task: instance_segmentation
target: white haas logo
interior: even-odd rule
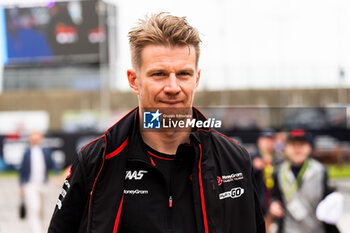
[[[141,171],[136,172],[138,171],[126,171],[126,174],[125,179],[129,179],[130,180],[134,179],[136,180],[140,180],[144,177],[142,176],[148,172],[144,170],[139,170]]]

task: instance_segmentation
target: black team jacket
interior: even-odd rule
[[[124,188],[126,173],[126,165],[129,158],[136,154],[144,154],[141,143],[135,141],[135,132],[138,132],[138,108],[135,108],[112,127],[106,131],[104,135],[85,146],[78,155],[77,161],[73,163],[71,171],[64,183],[63,188],[52,217],[48,233],[81,233],[85,232],[94,233],[114,233],[118,232],[120,217],[123,210]],[[246,150],[228,137],[208,128],[195,130],[190,135],[190,140],[195,152],[195,157],[192,176],[193,199],[197,233],[265,233],[265,225],[260,208],[255,186],[250,158]],[[205,120],[204,116],[193,107],[193,114],[195,118]],[[129,224],[146,224],[135,218],[135,222]]]

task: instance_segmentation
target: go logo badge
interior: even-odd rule
[[[228,198],[237,198],[243,195],[244,193],[244,189],[240,187],[236,187],[238,188],[234,188],[229,191],[219,194],[219,198],[220,200]]]

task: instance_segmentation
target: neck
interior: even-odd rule
[[[295,163],[291,162],[292,167],[298,168],[302,167],[305,161],[299,163]]]
[[[142,130],[140,130],[143,141],[149,146],[159,152],[167,154],[176,154],[177,149],[179,145],[184,143],[188,143],[190,142],[189,135],[190,135],[190,131],[170,132],[145,132]]]

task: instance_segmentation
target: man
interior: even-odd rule
[[[259,198],[261,207],[264,215],[266,226],[267,232],[272,220],[270,214],[268,213],[268,209],[271,199],[271,191],[274,185],[273,178],[272,176],[275,165],[281,161],[277,158],[275,154],[274,147],[275,131],[271,129],[266,129],[261,132],[258,138],[257,142],[258,152],[252,155],[252,160],[254,171],[254,175],[257,185],[257,191]]]
[[[248,153],[240,146],[227,137],[209,128],[202,127],[178,129],[173,127],[169,129],[147,129],[163,110],[169,116],[173,114],[182,120],[182,115],[190,114],[190,120],[205,121],[204,116],[192,106],[194,94],[197,88],[200,76],[198,65],[200,40],[198,31],[187,23],[186,18],[160,13],[140,21],[139,25],[129,33],[133,69],[126,71],[131,89],[138,96],[139,106],[133,110],[108,130],[105,134],[82,149],[78,156],[78,161],[73,164],[71,172],[66,181],[50,224],[49,232],[114,232],[122,233],[167,232],[184,232],[188,233],[201,232],[243,232],[247,233],[264,232],[264,223],[253,184],[252,169]],[[148,119],[149,109],[153,109],[152,116]]]
[[[38,132],[32,132],[29,137],[30,147],[25,151],[19,172],[20,176],[20,195],[22,199],[25,202],[29,221],[31,225],[32,231],[33,233],[37,233],[42,232],[42,221],[44,206],[43,202],[45,197],[46,190],[46,183],[48,179],[48,169],[55,169],[56,173],[58,170],[54,162],[51,157],[51,151],[47,148],[43,148],[41,144],[43,137],[42,133]]]
[[[312,141],[311,136],[301,129],[295,129],[290,132],[288,136],[285,151],[288,160],[282,163],[274,175],[275,184],[272,195],[273,200],[270,206],[270,213],[279,220],[279,224],[278,233],[316,232],[318,233],[333,232],[338,232],[337,228],[333,225],[327,225],[318,220],[316,216],[316,209],[318,205],[325,196],[329,194],[332,190],[328,185],[328,178],[327,171],[324,166],[315,160],[309,157],[312,151]]]

